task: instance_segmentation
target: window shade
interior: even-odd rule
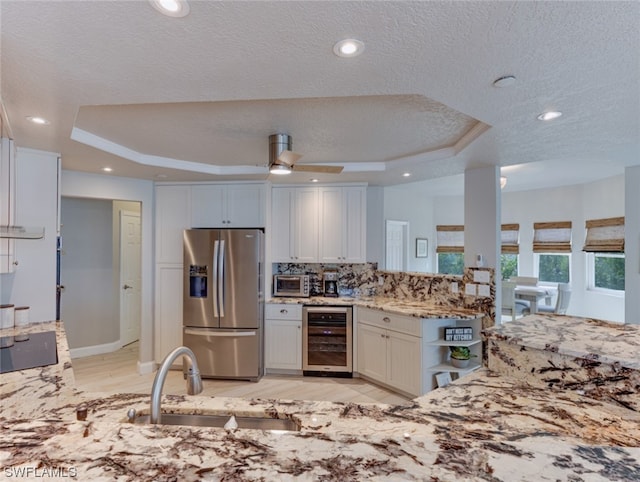
[[[501,224],[501,252],[504,254],[519,254],[519,224]]]
[[[583,251],[590,252],[624,252],[624,217],[619,217],[615,218],[611,218],[592,220],[586,220],[586,226],[587,233]]]
[[[533,253],[558,253],[571,252],[571,232],[572,224],[570,220],[565,222],[548,222],[534,223]]]
[[[436,225],[437,237],[437,244],[436,253],[464,253],[464,225]]]

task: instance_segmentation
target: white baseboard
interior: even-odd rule
[[[152,361],[148,362],[142,362],[138,361],[137,365],[138,373],[139,375],[143,375],[151,373],[155,371],[156,369],[156,363]]]
[[[121,348],[120,340],[117,341],[110,343],[99,345],[90,346],[71,349],[69,351],[72,359],[113,352]]]

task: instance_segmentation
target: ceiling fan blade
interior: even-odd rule
[[[303,155],[288,150],[284,150],[277,156],[277,160],[285,163],[291,166],[297,162],[302,156]]]
[[[304,165],[297,164],[299,165],[293,165],[292,168],[293,171],[304,172],[313,172],[333,174],[338,174],[342,172],[344,168],[341,166],[315,165],[310,164]]]

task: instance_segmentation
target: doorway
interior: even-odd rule
[[[385,269],[389,271],[407,271],[407,251],[408,228],[409,224],[408,221],[386,220],[385,229]]]
[[[139,340],[140,332],[141,310],[141,231],[140,212],[119,210],[120,224],[119,236],[120,296],[120,345],[125,346]]]
[[[141,202],[69,197],[63,196],[61,204],[61,241],[60,271],[61,283],[64,287],[60,303],[61,318],[64,322],[72,358],[111,352],[140,338],[141,273],[140,252],[140,224]],[[124,289],[125,284],[133,288]]]

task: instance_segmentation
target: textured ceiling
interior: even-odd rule
[[[62,153],[63,168],[94,172],[109,164],[119,176],[170,180],[265,179],[264,170],[244,171],[234,166],[266,166],[269,133],[290,133],[302,163],[338,163],[347,166],[343,174],[316,176],[327,181],[365,181],[382,185],[456,175],[473,166],[538,164],[541,184],[547,178],[567,177],[567,183],[613,176],[640,162],[640,2],[338,2],[238,2],[190,1],[191,14],[179,19],[162,16],[145,1],[0,1],[1,95],[17,145]],[[365,42],[365,52],[355,59],[341,59],[332,54],[333,43],[349,36]],[[512,87],[497,90],[491,82],[504,74],[514,74],[519,81]],[[535,120],[538,114],[548,109],[560,109],[565,115],[550,124]],[[25,118],[37,114],[52,121],[48,126],[30,125]],[[283,182],[308,180],[309,175],[296,174]],[[405,170],[414,173],[410,179],[400,177]]]

